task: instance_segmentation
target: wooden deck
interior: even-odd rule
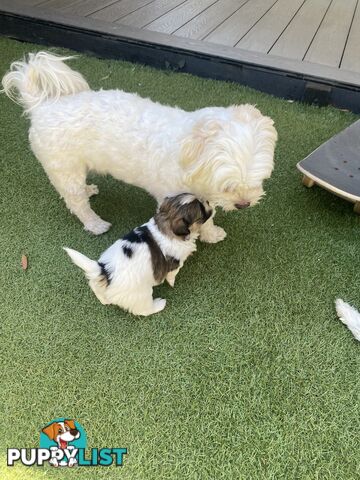
[[[7,35],[25,40],[57,44],[80,50],[89,50],[101,55],[140,61],[162,67],[166,66],[216,78],[235,80],[286,98],[311,99],[324,104],[329,103],[360,112],[360,0],[16,0],[0,0],[0,31]]]

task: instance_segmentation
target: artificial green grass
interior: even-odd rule
[[[235,84],[200,79],[189,75],[164,72],[138,65],[82,56],[71,63],[82,72],[93,88],[119,88],[187,109],[246,102],[256,103],[263,113],[274,118],[279,134],[274,175],[266,184],[267,196],[258,206],[247,211],[217,214],[216,220],[229,234],[224,242],[214,245],[200,244],[197,253],[184,265],[174,290],[165,285],[156,289],[168,302],[164,312],[148,318],[136,318],[115,307],[103,307],[89,290],[82,273],[70,262],[61,247],[65,245],[75,248],[94,258],[122,234],[152,217],[156,203],[145,192],[107,177],[94,179],[101,191],[92,201],[96,212],[113,224],[111,231],[100,237],[91,237],[65,207],[30,150],[27,139],[28,123],[17,106],[1,95],[1,216],[0,365],[0,442],[5,462],[5,447],[38,447],[40,428],[55,417],[64,416],[78,420],[87,432],[89,447],[126,447],[130,450],[123,467],[62,469],[0,467],[1,478],[168,480],[177,479],[359,479],[360,416],[359,393],[360,346],[336,318],[333,304],[337,295],[360,306],[359,282],[360,262],[360,220],[352,211],[352,205],[318,188],[308,190],[302,186],[296,163],[327,139],[354,121],[355,115],[330,108],[318,108],[287,102]],[[0,39],[0,74],[5,73],[11,61],[41,47]],[[20,269],[21,253],[29,255],[29,270]]]

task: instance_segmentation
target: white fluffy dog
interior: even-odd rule
[[[262,115],[258,109],[250,105],[205,108],[192,112],[166,106],[120,90],[92,91],[80,73],[73,71],[63,62],[71,57],[61,57],[45,52],[29,55],[27,60],[12,63],[10,70],[2,80],[4,91],[8,96],[23,106],[31,121],[29,136],[32,150],[43,166],[52,184],[64,199],[70,211],[78,217],[88,231],[98,235],[107,231],[111,224],[101,219],[90,207],[89,197],[99,192],[96,186],[85,184],[88,171],[111,175],[118,179],[145,189],[160,203],[167,196],[187,191],[207,200],[215,207],[220,205],[225,211],[255,205],[263,195],[263,180],[271,176],[277,133],[270,118]],[[221,241],[226,235],[223,229],[215,226],[211,220],[202,228],[200,239],[209,242]]]
[[[213,212],[208,202],[202,202],[190,194],[181,194],[174,197],[166,198],[160,206],[159,210],[149,222],[135,229],[116,242],[101,255],[98,261],[91,260],[82,254],[74,250],[65,248],[74,263],[84,271],[91,288],[101,303],[118,305],[134,314],[146,316],[159,312],[165,308],[166,300],[161,298],[153,299],[153,286],[158,285],[166,279],[170,285],[174,286],[176,276],[185,261],[196,249],[196,240],[200,233],[200,227],[211,218]]]
[[[356,340],[360,341],[360,313],[353,307],[347,303],[340,299],[337,299],[335,303],[336,307],[337,314],[339,318],[348,328],[352,333]]]

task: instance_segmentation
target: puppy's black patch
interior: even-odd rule
[[[101,269],[101,274],[104,278],[106,282],[107,285],[109,285],[111,281],[110,273],[107,269],[105,264],[101,262],[98,262],[99,265]]]
[[[134,229],[122,238],[130,243],[146,243],[150,251],[154,277],[156,282],[161,283],[169,272],[175,270],[179,267],[179,260],[173,257],[165,257],[162,251],[147,226],[143,225]],[[131,248],[123,245],[124,254],[131,258],[133,252]]]
[[[168,272],[170,272],[177,269],[179,267],[180,263],[179,259],[178,259],[174,257],[167,256],[166,259],[168,266]]]
[[[163,253],[147,226],[143,226],[139,227],[135,230],[143,242],[147,243],[151,255],[153,271],[154,277],[156,282],[161,283],[169,272],[178,268],[179,264],[179,260],[172,257],[165,257]]]
[[[202,223],[204,223],[210,218],[212,214],[212,210],[211,210],[207,212],[202,202],[198,201],[200,208],[202,216]]]
[[[123,240],[125,240],[131,243],[140,243],[144,242],[140,230],[143,227],[139,227],[126,234],[123,238]]]
[[[133,250],[131,248],[124,245],[125,246],[122,246],[123,253],[129,258],[131,258],[133,254]]]

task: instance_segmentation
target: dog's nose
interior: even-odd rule
[[[71,429],[70,431],[71,435],[75,437],[78,433],[78,430],[76,429]]]
[[[235,207],[238,209],[242,209],[246,208],[250,206],[250,202],[249,202],[243,201],[245,202],[240,202],[235,204]]]

